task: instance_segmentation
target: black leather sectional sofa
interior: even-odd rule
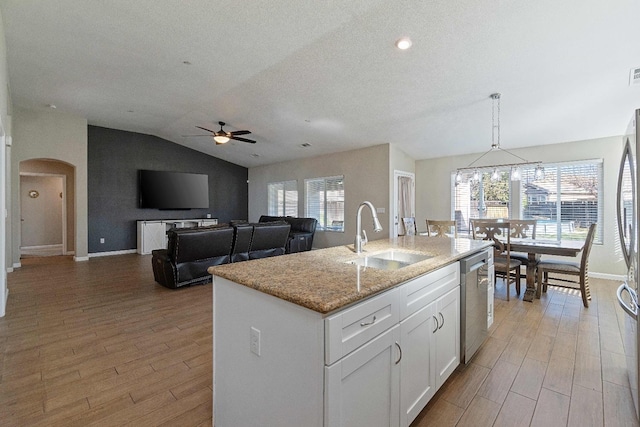
[[[287,222],[291,226],[286,247],[286,253],[293,253],[311,250],[314,236],[317,224],[317,220],[314,218],[303,218],[284,216],[270,216],[262,215],[259,220],[260,223],[266,222],[283,221]]]
[[[183,286],[211,282],[211,275],[206,271],[210,266],[280,255],[285,255],[290,236],[291,225],[283,220],[266,222],[177,229],[173,229],[168,232],[168,242],[167,249],[153,250],[152,255],[152,262],[154,279],[163,286],[174,289]]]

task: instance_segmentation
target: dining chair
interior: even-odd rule
[[[530,220],[510,219],[509,221],[511,225],[510,232],[511,238],[524,239],[536,239],[536,228],[537,220]],[[512,252],[510,256],[514,259],[520,260],[525,267],[528,262],[528,254],[520,252]]]
[[[495,221],[483,220],[477,221],[471,220],[471,226],[473,239],[493,240],[494,244],[494,266],[496,279],[499,274],[503,278],[506,288],[506,297],[508,302],[510,299],[510,284],[515,282],[516,293],[519,297],[521,289],[521,279],[520,268],[523,262],[511,258],[510,242],[511,236],[511,224],[507,221]]]
[[[406,217],[402,219],[405,231],[405,235],[417,235],[417,227],[415,217]]]
[[[427,232],[427,236],[432,237],[450,237],[447,235],[451,235],[453,229],[453,234],[454,238],[457,238],[457,228],[455,220],[432,220],[426,219]]]
[[[578,289],[580,290],[584,307],[588,308],[591,297],[588,280],[588,261],[595,234],[596,224],[592,223],[589,228],[582,251],[581,263],[558,260],[540,261],[537,266],[538,298],[542,289],[546,293],[548,285],[572,289]],[[577,279],[569,279],[565,277],[550,277],[549,274],[559,274],[565,276],[577,276]],[[562,283],[568,283],[579,286],[579,288],[571,285],[566,285]],[[553,279],[554,283],[548,281]]]

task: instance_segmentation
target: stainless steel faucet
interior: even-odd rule
[[[368,241],[366,234],[362,229],[361,222],[361,213],[364,206],[368,206],[372,214],[373,219],[374,223],[374,232],[378,232],[382,231],[382,227],[378,219],[377,215],[376,210],[372,203],[368,201],[363,201],[365,202],[361,203],[358,209],[356,222],[357,234],[355,238],[354,246],[354,250],[357,254],[362,252],[362,248]]]

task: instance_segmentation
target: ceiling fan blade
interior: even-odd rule
[[[195,126],[198,128],[215,134],[216,132],[217,131],[213,131],[209,129],[199,126]]]
[[[255,144],[256,142],[256,141],[244,138],[238,137],[234,136],[236,135],[231,135],[230,138],[236,140],[249,143]]]
[[[247,130],[241,130],[239,131],[234,131],[230,132],[231,134],[236,135],[241,135],[250,134],[251,132]]]

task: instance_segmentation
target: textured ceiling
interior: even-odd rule
[[[629,86],[629,70],[640,65],[640,3],[633,0],[539,0],[532,2],[497,0],[416,1],[384,0],[265,1],[73,0],[0,0],[7,44],[10,89],[14,105],[38,110],[55,103],[57,110],[85,117],[90,124],[151,134],[247,167],[386,143],[394,143],[415,159],[487,151],[491,143],[491,93],[501,92],[501,144],[505,149],[618,135],[624,131],[634,108],[640,108],[640,85]],[[250,129],[257,145],[237,142],[216,146],[209,137],[182,137],[203,134],[196,125],[216,129],[218,120],[227,122],[226,130]],[[409,51],[396,50],[393,43],[404,35],[414,40]]]

